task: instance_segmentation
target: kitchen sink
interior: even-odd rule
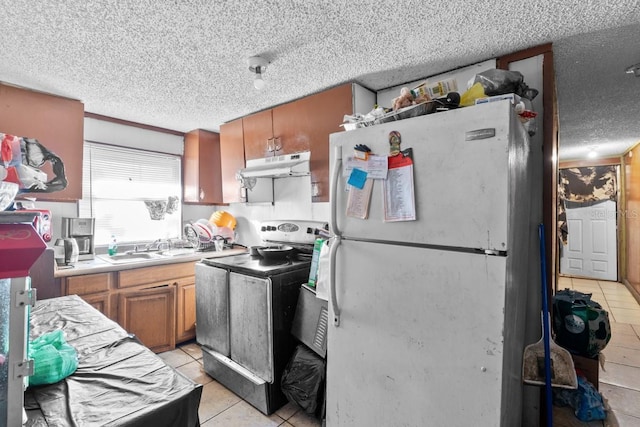
[[[158,256],[169,257],[191,255],[195,253],[195,250],[190,248],[173,248],[175,249],[171,249],[157,252]]]
[[[126,263],[137,262],[155,259],[161,259],[164,257],[156,253],[142,252],[136,252],[132,253],[128,253],[116,254],[111,256],[107,255],[98,255],[99,258],[113,264],[119,264]]]

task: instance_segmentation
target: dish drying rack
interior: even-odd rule
[[[224,248],[227,249],[232,248],[232,244],[228,243],[226,239],[221,236],[217,235],[213,236],[209,241],[204,241],[193,226],[192,224],[186,224],[184,228],[184,233],[186,239],[193,248],[197,251],[215,251],[215,240],[224,240]]]

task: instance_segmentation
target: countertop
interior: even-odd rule
[[[67,268],[56,267],[54,274],[54,278],[60,278],[81,275],[127,270],[146,267],[186,262],[195,261],[205,258],[214,258],[242,254],[248,252],[247,248],[238,246],[232,249],[225,249],[222,251],[205,251],[173,256],[164,256],[160,258],[148,259],[124,263],[114,264],[104,260],[98,255],[92,260],[78,261],[73,267]]]

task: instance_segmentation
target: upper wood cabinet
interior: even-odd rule
[[[305,151],[311,151],[311,181],[319,190],[318,195],[313,197],[313,202],[329,202],[329,134],[343,130],[340,126],[345,115],[350,115],[356,112],[365,113],[371,110],[375,101],[375,94],[360,86],[350,83],[343,85],[285,104],[247,116],[221,126],[221,139],[223,186],[224,203],[242,201],[240,197],[240,184],[235,178],[236,172],[245,166],[245,159],[248,160]],[[277,144],[279,150],[273,151],[273,144]],[[240,147],[244,146],[243,156],[242,158]],[[356,102],[361,102],[361,106],[357,106]]]
[[[46,150],[42,163],[35,166],[47,175],[48,188],[41,192],[31,192],[27,190],[21,195],[35,197],[41,201],[74,201],[82,198],[82,177],[84,122],[84,106],[82,102],[7,85],[0,83],[0,132],[20,137],[37,139]],[[50,182],[55,178],[59,185]],[[64,189],[53,191],[58,186]]]
[[[184,138],[183,179],[184,203],[212,204],[222,203],[221,167],[220,134],[199,129],[187,133]]]
[[[243,135],[245,159],[247,160],[268,157],[275,153],[270,150],[269,143],[274,137],[273,120],[272,109],[268,109],[242,118],[243,126]]]
[[[310,167],[311,173],[311,182],[317,186],[319,194],[313,197],[312,202],[329,202],[329,134],[344,130],[340,125],[343,121],[344,115],[354,114],[353,93],[353,84],[346,84],[301,99],[291,103],[273,108],[273,119],[274,135],[279,136],[285,153],[293,153],[303,151],[311,151]]]
[[[243,119],[241,118],[224,124],[220,128],[220,150],[221,158],[225,160],[221,164],[222,185],[223,199],[224,203],[241,202],[240,182],[236,180],[236,173],[245,166],[245,158],[243,132]]]

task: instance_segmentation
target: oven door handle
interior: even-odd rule
[[[333,323],[335,327],[339,327],[340,323],[340,309],[338,305],[337,297],[336,292],[336,254],[339,247],[341,243],[341,238],[338,234],[332,238],[332,241],[330,247],[330,298],[333,311]]]

